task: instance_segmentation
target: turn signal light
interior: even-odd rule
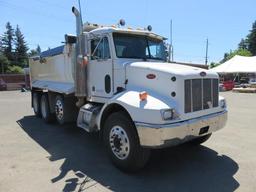
[[[83,65],[87,65],[89,61],[88,62],[88,57],[86,56],[84,57],[83,58]]]
[[[148,93],[144,91],[140,93],[139,96],[141,101],[147,100]]]

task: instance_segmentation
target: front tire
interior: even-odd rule
[[[150,154],[150,149],[145,149],[140,146],[139,138],[134,125],[132,121],[128,118],[126,113],[122,112],[115,112],[108,117],[105,123],[104,128],[103,137],[105,145],[106,145],[107,151],[114,165],[121,170],[127,172],[133,172],[138,170],[144,167],[149,158]]]

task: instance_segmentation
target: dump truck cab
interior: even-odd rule
[[[47,123],[56,118],[60,124],[73,120],[77,122],[77,126],[89,132],[99,132],[103,139],[110,157],[117,167],[126,171],[138,170],[144,166],[148,159],[151,148],[162,148],[176,145],[186,142],[191,142],[199,144],[207,140],[212,133],[224,127],[227,119],[227,112],[225,99],[219,96],[219,78],[217,73],[203,69],[169,62],[167,58],[167,49],[165,38],[152,32],[150,27],[143,29],[137,29],[127,28],[120,25],[112,26],[103,26],[89,23],[81,24],[80,14],[77,9],[73,8],[77,23],[77,36],[65,35],[66,45],[53,51],[43,52],[40,57],[30,59],[30,67],[32,87],[32,106],[37,116],[41,116]],[[120,24],[125,23],[121,20]]]
[[[113,27],[99,27],[85,34],[88,36],[88,45],[89,55],[88,59],[90,64],[88,70],[88,78],[89,84],[88,93],[91,97],[90,101],[105,102],[115,94],[126,88],[127,80],[125,74],[126,68],[130,63],[143,61],[150,62],[167,62],[166,48],[164,44],[163,38],[145,30],[136,30]]]

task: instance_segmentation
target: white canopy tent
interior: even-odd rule
[[[209,69],[218,73],[256,73],[256,56],[251,57],[239,56],[237,55],[232,58],[224,63],[214,68],[211,69]]]

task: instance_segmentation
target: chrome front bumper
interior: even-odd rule
[[[150,124],[135,122],[137,129],[140,141],[141,146],[145,147],[154,148],[159,148],[176,145],[183,143],[197,137],[205,135],[216,131],[224,127],[226,123],[227,119],[227,110],[217,113],[200,117],[198,118],[188,120],[176,123],[160,125]],[[201,128],[205,127],[209,127],[208,131],[202,134],[199,134]]]

